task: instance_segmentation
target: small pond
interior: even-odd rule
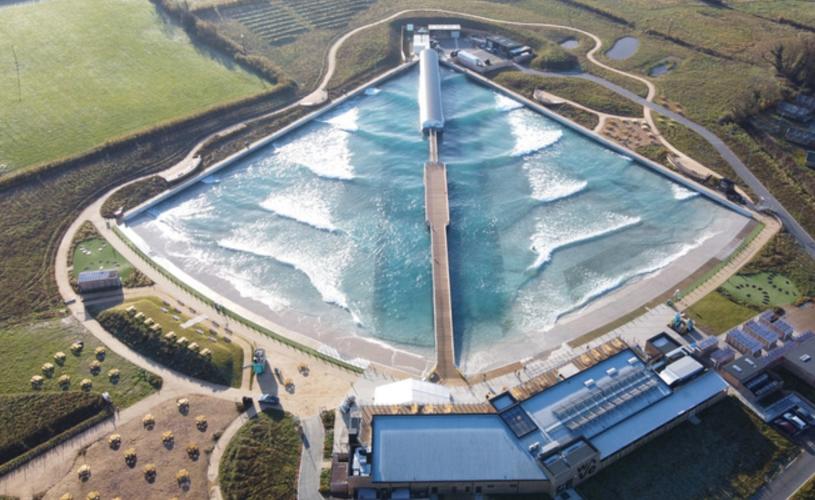
[[[560,43],[560,46],[566,49],[573,49],[577,48],[580,44],[580,43],[577,39],[573,38],[567,38]]]
[[[627,37],[623,37],[616,40],[613,46],[605,54],[609,59],[616,60],[624,60],[629,58],[635,54],[639,46],[639,38],[629,36]]]
[[[669,62],[665,62],[653,67],[649,72],[649,76],[657,77],[665,74],[672,70],[674,65]]]

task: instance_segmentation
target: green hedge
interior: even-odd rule
[[[8,395],[0,397],[0,402],[6,411],[30,409],[25,416],[13,416],[14,430],[8,427],[9,423],[5,421],[3,430],[5,441],[0,460],[5,460],[0,467],[0,477],[32,460],[38,456],[102,422],[112,415],[111,407],[107,406],[98,394],[72,393],[64,393]],[[61,414],[65,405],[53,404],[53,399],[60,396],[81,400],[81,405],[67,413]],[[19,426],[30,428],[27,432]],[[16,398],[16,401],[8,401],[8,398]],[[20,434],[10,434],[12,431]]]

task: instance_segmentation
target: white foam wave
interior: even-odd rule
[[[147,210],[147,214],[154,218],[152,221],[146,223],[146,225],[168,240],[183,243],[190,243],[192,239],[184,225],[184,221],[207,213],[212,210],[212,205],[205,196],[198,196],[184,201],[173,207],[162,210],[156,207]]]
[[[626,155],[616,152],[614,152],[615,155],[624,160],[630,162],[634,160],[630,157]]]
[[[324,178],[346,180],[354,178],[354,171],[351,162],[351,154],[348,145],[348,132],[335,128],[319,128],[311,133],[276,148],[277,157],[287,163],[306,167],[316,175]]]
[[[551,260],[552,255],[557,249],[605,236],[639,224],[642,218],[635,216],[627,216],[607,212],[596,227],[574,226],[570,224],[567,228],[560,224],[550,224],[547,219],[539,222],[534,235],[530,238],[532,242],[531,250],[538,255],[533,264],[529,266],[528,270],[537,270]]]
[[[318,229],[333,232],[339,230],[333,222],[330,207],[317,189],[304,188],[294,193],[285,192],[273,194],[260,203],[261,208],[272,212],[281,217],[287,218]]]
[[[213,175],[211,175],[201,179],[202,183],[210,185],[220,183],[220,179]]]
[[[369,87],[365,89],[364,94],[368,96],[373,96],[379,94],[381,91],[381,89],[373,87]]]
[[[288,300],[275,294],[270,290],[256,286],[251,278],[241,275],[222,270],[216,274],[229,283],[238,293],[242,297],[257,301],[265,305],[274,311],[282,311],[290,308],[291,304]]]
[[[224,239],[217,242],[218,246],[235,251],[248,253],[263,257],[270,258],[282,264],[289,266],[305,275],[311,284],[318,292],[324,302],[336,305],[349,311],[347,296],[340,290],[340,283],[342,274],[350,255],[349,249],[324,255],[315,255],[288,244],[278,244],[274,242],[258,241],[254,239],[234,237]]]
[[[569,178],[544,166],[526,163],[523,168],[526,170],[532,193],[531,194],[533,199],[544,202],[551,202],[572,196],[585,190],[589,184],[586,180]]]
[[[699,196],[699,193],[675,183],[674,182],[671,186],[673,196],[675,200],[684,200],[692,198]]]
[[[502,111],[509,111],[521,108],[523,107],[523,104],[507,96],[497,92],[494,93],[495,99],[495,106],[497,110]]]
[[[562,136],[562,131],[558,129],[548,128],[544,121],[539,120],[537,116],[524,109],[519,109],[509,113],[508,118],[511,130],[515,140],[515,144],[511,154],[514,156],[524,156],[538,151],[556,143]]]
[[[658,272],[702,245],[702,244],[716,235],[712,233],[704,234],[694,242],[683,244],[677,251],[656,260],[648,263],[627,273],[624,273],[616,277],[611,277],[597,280],[594,287],[584,294],[579,301],[572,306],[558,314],[557,318],[582,309],[595,300],[637,279],[643,278]]]
[[[335,128],[349,132],[354,132],[358,130],[359,109],[357,107],[353,107],[326,120],[323,122],[331,125]]]

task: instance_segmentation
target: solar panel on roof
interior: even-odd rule
[[[518,439],[532,432],[537,429],[537,425],[532,420],[526,412],[521,406],[515,406],[499,414],[502,419]]]

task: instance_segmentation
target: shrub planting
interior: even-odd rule
[[[104,311],[98,315],[97,319],[104,328],[115,335],[131,348],[156,360],[182,373],[211,382],[229,386],[230,382],[219,368],[212,362],[211,358],[204,356],[185,347],[190,344],[186,337],[181,337],[174,342],[123,311],[113,309]]]

